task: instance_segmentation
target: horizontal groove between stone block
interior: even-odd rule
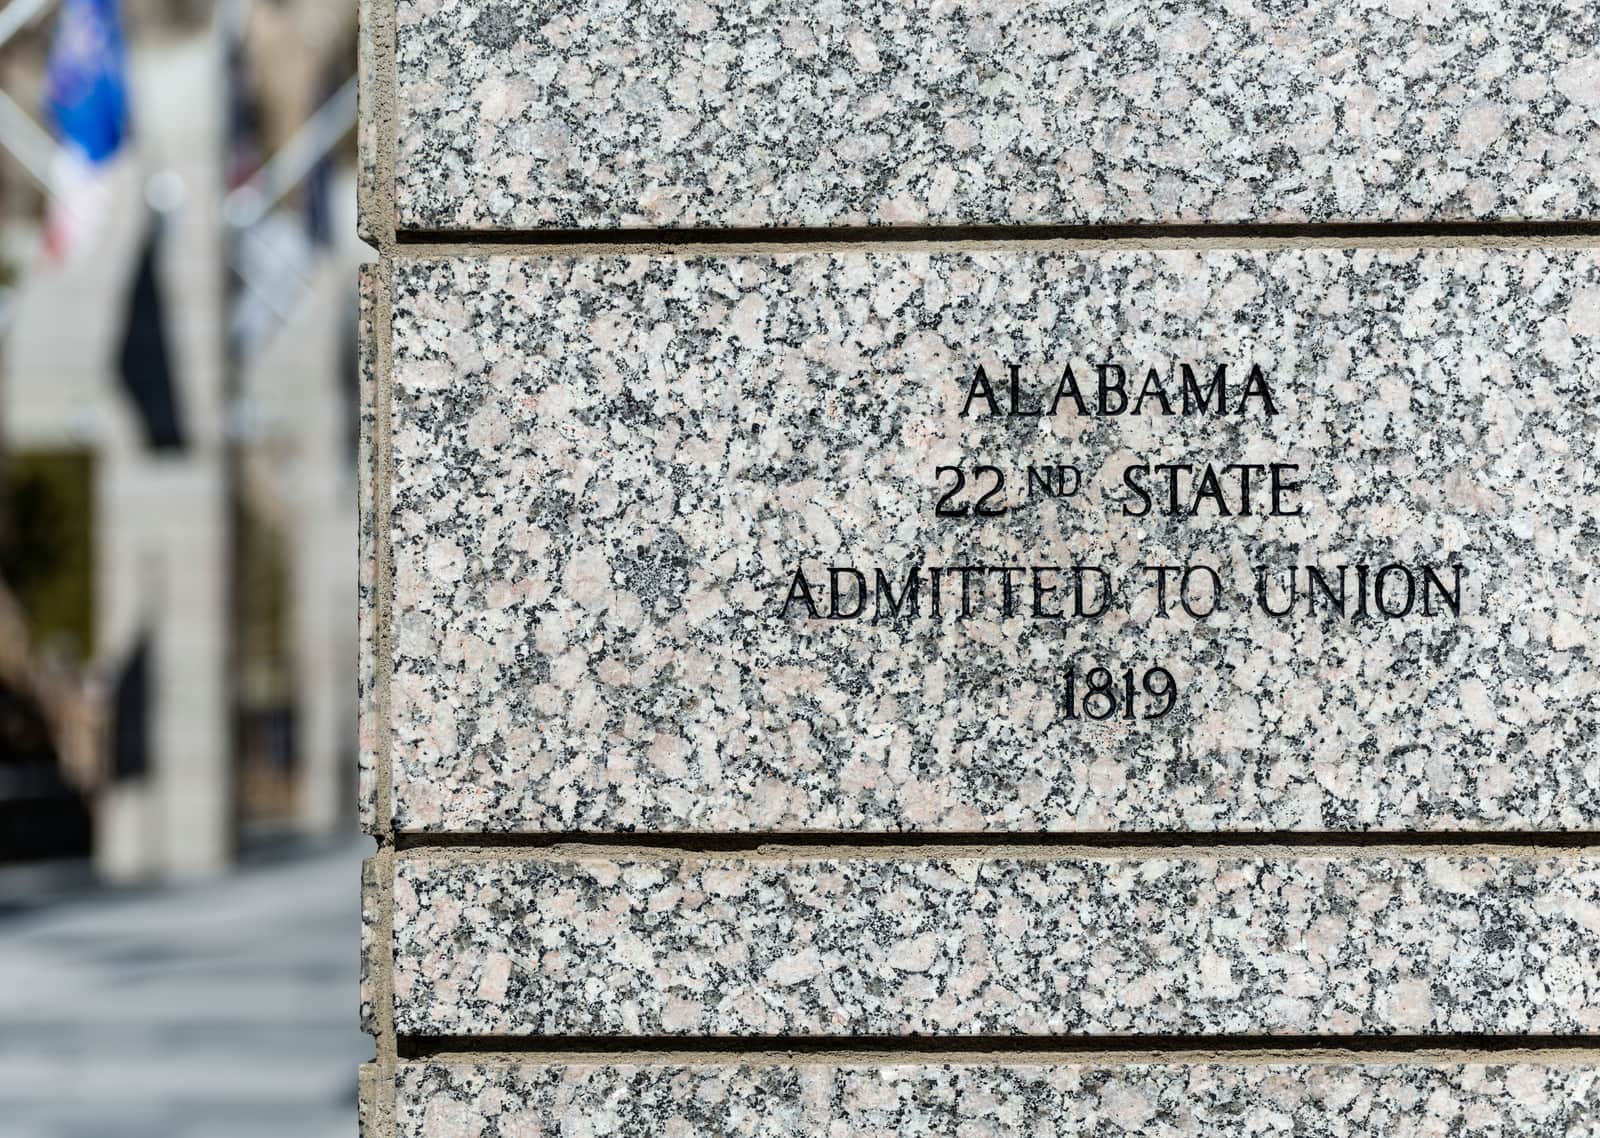
[[[847,226],[841,227],[617,228],[477,231],[404,229],[395,231],[396,253],[435,251],[443,256],[485,253],[622,250],[751,253],[866,246],[888,250],[927,245],[1035,246],[1067,243],[1130,247],[1205,246],[1229,248],[1258,243],[1312,243],[1355,244],[1400,242],[1431,245],[1491,246],[1502,243],[1588,245],[1600,240],[1600,218],[1558,222],[1494,221],[1415,223],[1375,222],[1293,223],[1158,223],[1011,225]]]
[[[566,855],[591,851],[602,856],[631,853],[646,856],[717,854],[818,857],[832,855],[858,857],[888,856],[1053,857],[1125,852],[1131,856],[1173,854],[1226,856],[1232,851],[1257,857],[1262,851],[1357,856],[1417,853],[1422,855],[1507,853],[1559,855],[1565,852],[1592,853],[1600,850],[1600,831],[1292,832],[906,833],[805,833],[783,832],[721,833],[445,833],[407,832],[394,835],[398,853],[553,851]]]
[[[1600,1063],[1600,1037],[1460,1034],[1404,1036],[1262,1036],[1132,1035],[1119,1037],[901,1036],[726,1037],[466,1036],[397,1036],[397,1056],[402,1061],[534,1063],[542,1061],[579,1062],[646,1061],[650,1062],[833,1063],[863,1062],[1078,1063],[1091,1060],[1121,1063],[1225,1061],[1246,1063],[1317,1062],[1417,1063],[1528,1062],[1592,1065]]]

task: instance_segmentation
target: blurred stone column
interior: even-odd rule
[[[230,557],[223,390],[225,308],[220,211],[223,127],[219,54],[209,34],[135,49],[133,56],[138,155],[147,172],[182,178],[182,196],[166,219],[161,268],[167,330],[189,443],[181,459],[152,461],[138,490],[129,489],[125,497],[146,540],[162,551],[161,582],[163,591],[154,746],[158,869],[167,877],[207,875],[225,871],[233,856],[235,805],[228,634]]]
[[[66,266],[30,265],[18,288],[16,319],[7,345],[6,428],[13,447],[87,446],[95,453],[97,637],[103,671],[114,672],[144,636],[150,640],[149,768],[109,786],[96,805],[96,866],[107,880],[205,876],[224,871],[233,857],[235,816],[228,655],[228,538],[224,457],[222,255],[219,236],[221,112],[216,54],[209,34],[134,44],[130,60],[137,147],[116,172],[109,213],[84,255]],[[166,212],[157,261],[167,343],[186,443],[182,451],[151,451],[117,372],[129,291],[152,215],[148,188],[152,174]]]

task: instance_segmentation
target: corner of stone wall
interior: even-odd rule
[[[374,638],[377,575],[375,525],[375,444],[377,371],[376,314],[382,266],[368,262],[359,267],[358,292],[358,544],[357,618],[358,622],[358,785],[357,800],[358,822],[363,833],[374,834],[377,829],[377,723],[375,701],[377,661]]]
[[[386,1124],[392,1120],[387,1117],[393,1113],[382,1093],[383,1077],[379,1065],[375,1063],[361,1064],[358,1073],[358,1138],[381,1138],[392,1130]]]
[[[378,865],[376,858],[368,858],[362,862],[361,879],[361,906],[359,1012],[361,1031],[376,1038],[379,1031],[376,1014],[375,985],[379,982],[374,974],[376,969],[376,935],[380,906]]]
[[[390,434],[391,304],[395,241],[394,175],[395,163],[395,37],[397,0],[358,0],[358,235],[377,251],[378,261],[362,266],[360,277],[359,532],[359,753],[360,771],[359,816],[362,830],[377,839],[377,853],[363,863],[361,882],[362,911],[360,1025],[375,1040],[375,1059],[360,1071],[361,1138],[388,1138],[393,1134],[397,1044],[393,1027],[392,970],[393,887],[392,798],[388,735],[392,593],[388,544]]]
[[[357,207],[357,232],[361,240],[377,248],[392,225],[392,220],[386,224],[383,217],[391,195],[382,191],[381,173],[384,130],[381,125],[389,119],[392,108],[391,98],[392,54],[379,48],[392,40],[394,0],[358,0],[358,34],[357,57],[358,94],[357,147],[358,154]]]

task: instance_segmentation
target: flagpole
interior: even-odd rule
[[[0,145],[9,152],[47,195],[54,195],[52,164],[57,150],[55,140],[41,127],[4,91],[0,91]]]
[[[52,163],[57,147],[54,139],[21,106],[0,90],[0,143],[48,195],[52,188]],[[0,11],[0,47],[5,45],[59,0],[13,0]]]
[[[230,266],[247,288],[262,300],[282,319],[288,315],[288,307],[271,281],[264,281],[258,265],[240,251],[250,232],[287,195],[298,187],[356,125],[358,80],[353,74],[251,177],[227,193],[222,209],[224,222],[230,231]]]
[[[224,202],[224,219],[232,228],[243,229],[259,222],[276,203],[298,186],[355,125],[357,106],[357,76],[351,76],[250,179],[230,192]]]
[[[4,45],[36,18],[55,4],[58,0],[12,0],[0,13],[0,45]]]

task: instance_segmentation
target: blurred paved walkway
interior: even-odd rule
[[[355,1138],[355,1067],[373,1054],[371,1041],[357,1029],[358,881],[362,843],[248,869],[217,884],[128,895],[102,893],[0,917],[0,1138]]]

